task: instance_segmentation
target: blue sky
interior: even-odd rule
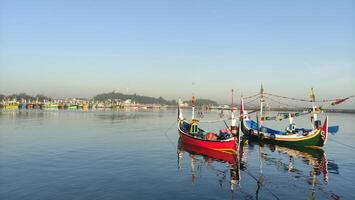
[[[256,93],[262,81],[266,91],[279,94],[307,98],[310,87],[315,87],[319,98],[326,98],[347,96],[355,93],[355,66],[354,62],[355,48],[354,36],[355,6],[351,0],[338,0],[256,1],[201,1],[192,0],[182,1],[112,1],[77,1],[73,0],[51,1],[1,0],[0,31],[0,93],[7,94],[21,92],[47,94],[54,97],[71,96],[90,97],[97,93],[115,90],[122,92],[164,97],[168,99],[183,97],[188,98],[193,93],[200,97],[209,98],[221,101],[228,101],[230,89],[234,88],[239,96],[241,92],[246,95]],[[354,107],[355,103],[351,100],[350,105]]]

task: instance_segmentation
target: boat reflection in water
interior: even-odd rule
[[[264,199],[266,194],[279,200],[288,196],[278,197],[278,192],[270,188],[274,188],[285,183],[277,181],[275,174],[269,174],[269,170],[274,169],[280,173],[285,173],[291,175],[286,179],[291,179],[291,181],[299,181],[307,183],[296,185],[299,189],[308,191],[307,199],[316,199],[316,191],[330,198],[335,198],[340,197],[331,191],[327,191],[325,185],[329,182],[328,171],[328,166],[330,166],[330,173],[339,174],[337,165],[332,162],[328,162],[325,152],[321,149],[280,147],[276,145],[262,144],[255,142],[248,141],[248,143],[242,142],[239,151],[240,155],[223,152],[199,147],[185,143],[179,139],[177,154],[178,158],[178,168],[181,168],[183,155],[187,152],[190,158],[192,182],[194,185],[201,172],[201,168],[206,165],[217,177],[220,186],[225,188],[225,183],[229,181],[230,191],[234,194],[237,190],[239,195],[239,191],[241,196],[248,199]],[[240,187],[241,181],[241,172],[245,180],[250,179],[255,181],[255,189],[250,191],[250,188]],[[256,152],[260,163],[248,163],[248,156],[255,156]],[[227,169],[215,169],[213,163],[224,163]],[[259,166],[257,171],[252,171],[254,165]],[[264,171],[265,162],[268,169]],[[262,191],[265,192],[261,198]],[[322,177],[320,181],[318,177]],[[299,161],[302,162],[301,166]],[[304,186],[309,185],[309,187]]]
[[[229,178],[230,190],[233,192],[236,186],[240,180],[240,171],[239,173],[240,165],[238,162],[237,154],[229,152],[220,151],[209,149],[203,148],[186,143],[179,139],[177,152],[178,162],[178,168],[181,169],[181,160],[185,152],[188,153],[191,159],[191,168],[192,184],[195,184],[199,173],[201,172],[201,166],[205,165],[217,176],[220,187],[224,187],[225,185],[227,174],[229,174]],[[227,167],[227,170],[222,170],[214,168],[213,164],[214,162],[225,163]]]
[[[248,149],[250,150],[258,147],[260,171],[260,176],[258,180],[257,179],[258,186],[256,194],[258,200],[258,192],[260,188],[264,186],[264,179],[263,166],[265,161],[269,166],[275,166],[278,172],[285,172],[293,176],[293,178],[298,179],[305,180],[310,186],[308,193],[307,199],[316,199],[315,195],[316,191],[320,191],[330,198],[337,199],[339,196],[330,191],[325,190],[321,184],[323,183],[325,186],[329,181],[328,170],[328,166],[331,166],[331,173],[335,174],[339,173],[337,163],[329,162],[323,149],[317,148],[307,148],[303,147],[293,148],[269,144],[265,144],[261,143],[248,141],[249,142]],[[297,160],[301,160],[303,164],[311,166],[307,171],[301,168],[297,168],[295,162]],[[272,156],[276,153],[287,156],[289,162],[285,162],[278,157]],[[319,181],[317,177],[322,177],[322,181]],[[266,153],[266,150],[270,150],[272,153]]]

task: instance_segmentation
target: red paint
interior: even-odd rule
[[[211,141],[194,138],[194,137],[186,133],[184,133],[180,131],[181,140],[186,143],[197,146],[202,148],[218,150],[219,151],[225,150],[236,151],[237,149],[237,141],[235,137],[228,141],[221,141],[215,140],[217,141]]]

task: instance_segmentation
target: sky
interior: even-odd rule
[[[132,0],[128,1],[111,0],[91,1],[70,0],[52,1],[0,0],[0,93],[5,94],[24,92],[31,94],[41,93],[54,97],[74,96],[79,97],[91,97],[98,93],[114,91],[125,93],[134,93],[156,97],[161,96],[167,99],[188,98],[193,94],[201,98],[208,98],[228,103],[231,89],[235,90],[237,96],[245,96],[257,93],[262,82],[266,92],[295,97],[308,98],[310,88],[314,86],[318,99],[325,99],[349,96],[355,94],[355,42],[354,38],[355,4],[352,0],[267,0],[252,0],[248,1],[234,0],[209,1],[205,0],[193,0],[167,1],[163,0],[141,1]],[[355,100],[350,100],[347,106],[355,109]]]

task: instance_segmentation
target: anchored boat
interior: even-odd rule
[[[322,125],[320,120],[317,119],[317,113],[319,113],[319,108],[314,105],[315,100],[315,96],[312,88],[311,95],[312,109],[308,109],[307,111],[295,113],[279,113],[278,116],[270,117],[264,116],[264,98],[266,98],[264,95],[263,87],[261,87],[260,94],[260,109],[256,116],[256,121],[251,120],[250,116],[248,114],[244,109],[244,103],[242,98],[240,106],[240,113],[241,129],[244,134],[252,139],[279,145],[297,147],[314,147],[318,148],[322,147],[326,144],[328,132],[334,133],[338,131],[339,127],[337,126],[328,127],[328,116],[326,116],[323,125]],[[312,125],[312,129],[300,128],[296,128],[296,126],[293,122],[294,117],[311,113],[313,114],[311,118]],[[280,130],[276,130],[262,125],[264,120],[281,120],[284,119],[289,119],[289,125],[284,131]],[[344,102],[345,100],[341,99],[337,99],[337,102]],[[333,102],[332,105],[336,105]]]
[[[196,100],[194,96],[192,99],[192,117],[191,122],[188,122],[183,116],[179,105],[178,108],[178,128],[181,140],[186,143],[197,146],[203,148],[218,151],[236,153],[237,148],[238,144],[239,132],[237,128],[237,121],[233,113],[233,105],[231,111],[231,126],[227,128],[221,130],[217,133],[212,132],[208,132],[198,127],[200,122],[195,117],[195,104]]]
[[[328,127],[328,117],[325,118],[324,125],[310,131],[306,129],[295,129],[295,132],[290,133],[273,129],[263,126],[258,127],[258,123],[252,120],[247,116],[242,119],[241,124],[241,129],[244,134],[253,139],[265,142],[281,145],[299,147],[323,147],[327,141]]]

